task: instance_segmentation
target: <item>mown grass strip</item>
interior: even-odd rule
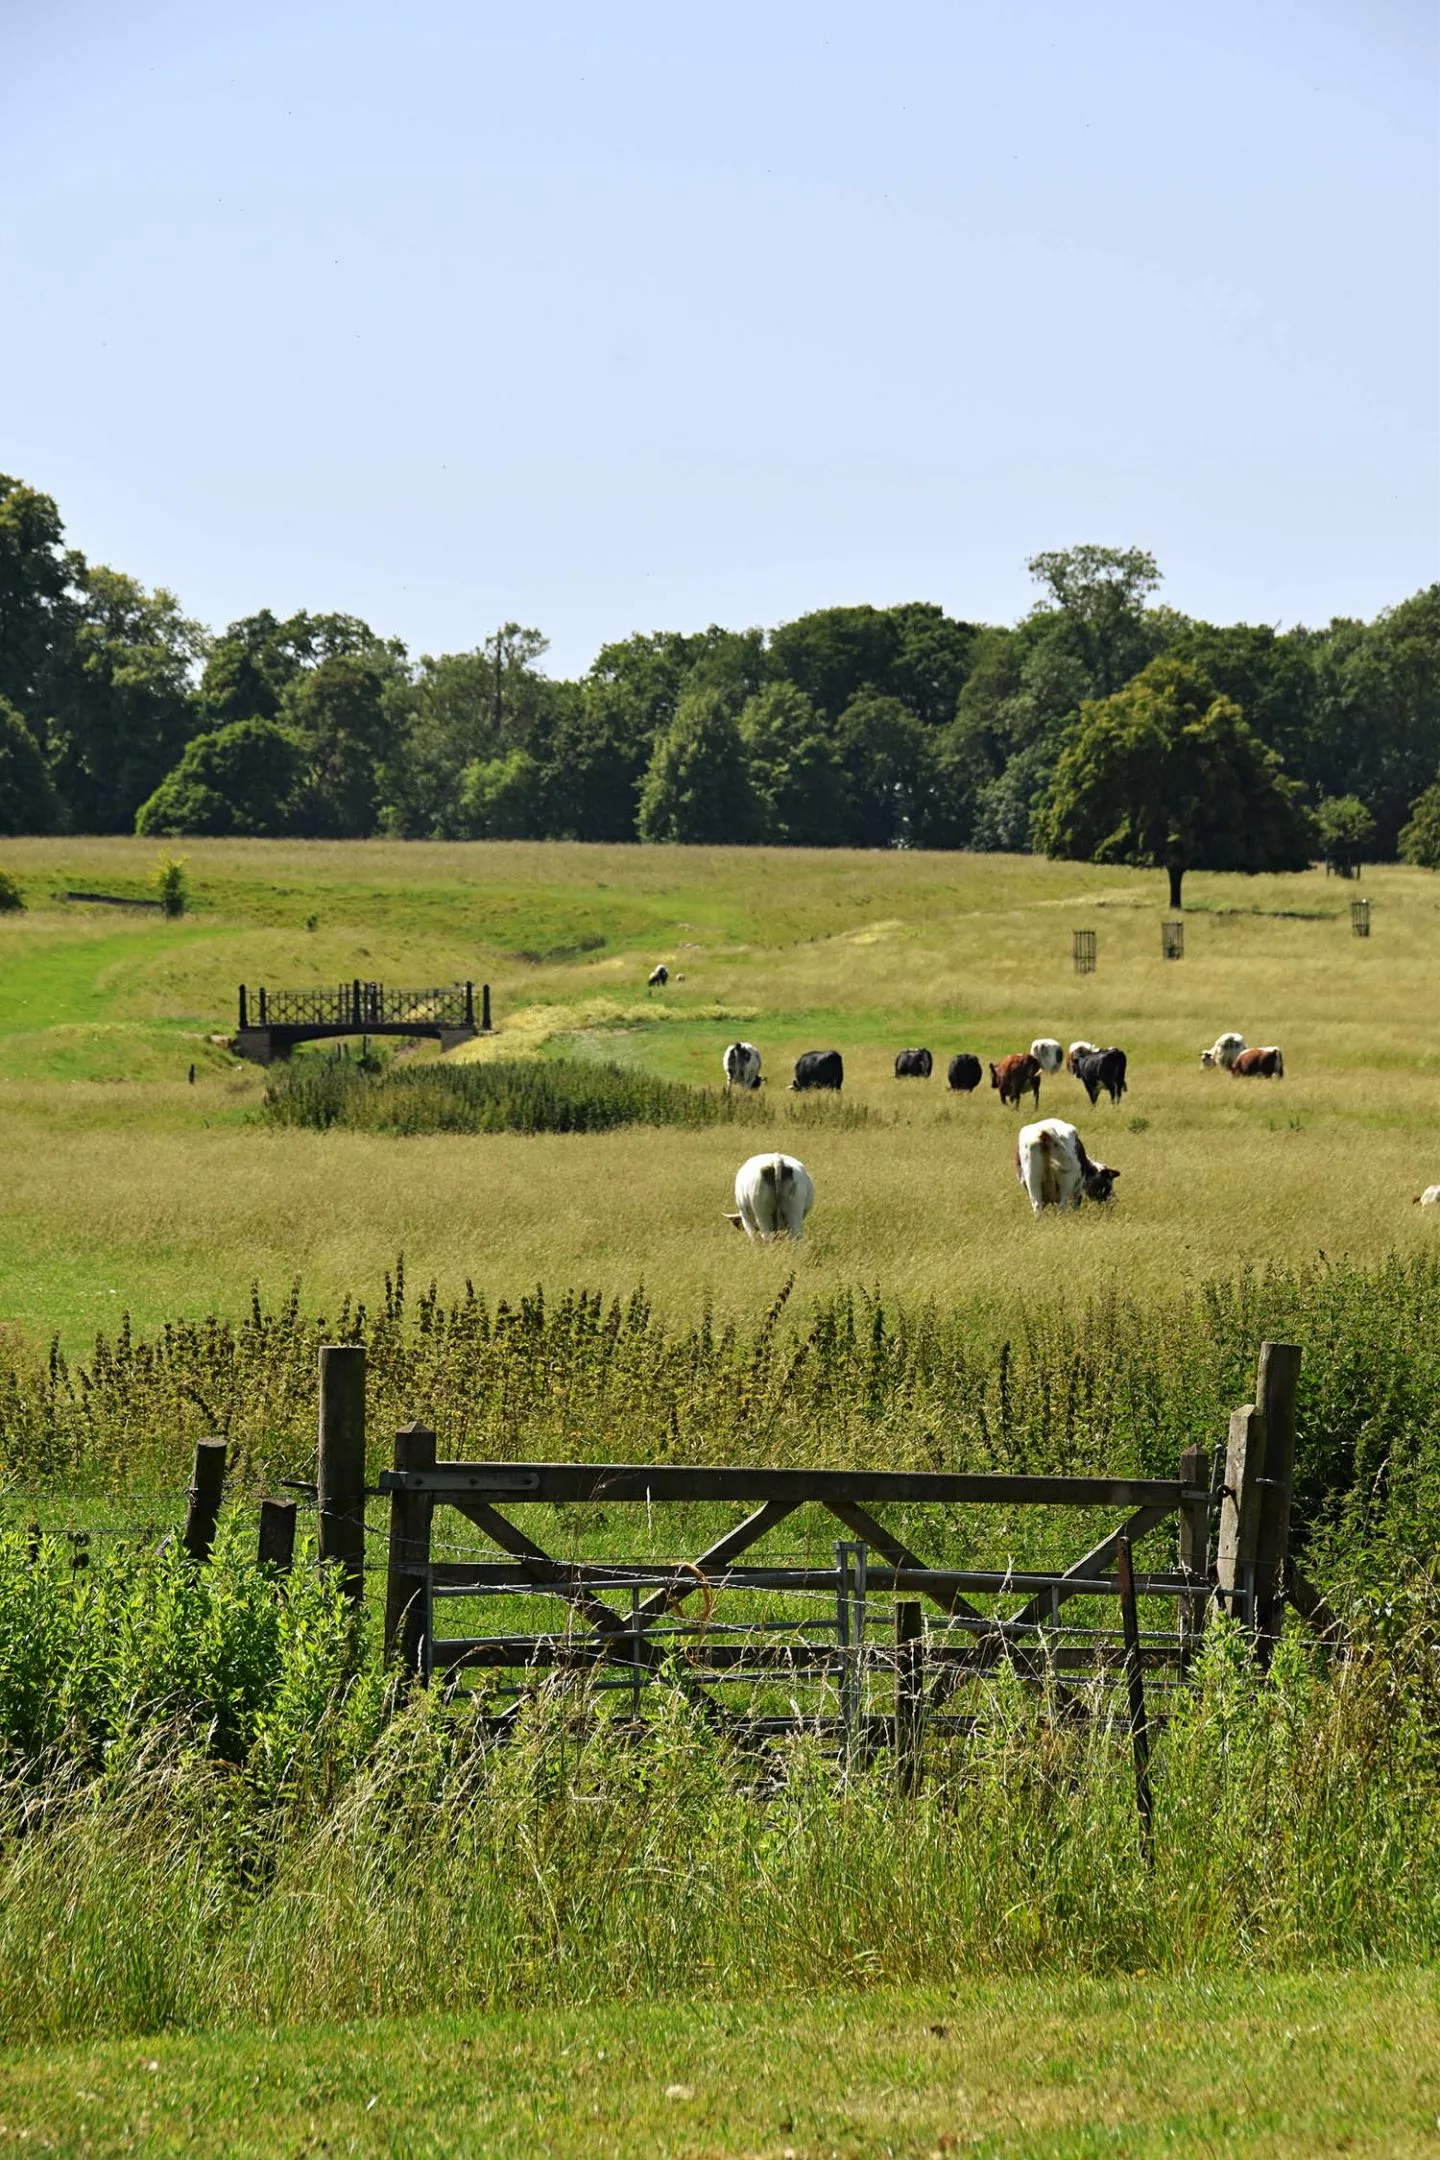
[[[886,1990],[822,2001],[619,2006],[521,2016],[455,2017],[135,2041],[16,2055],[0,2062],[0,2137],[24,2149],[268,2156],[283,2152],[552,2154],[871,2155],[975,2154],[990,2160],[1053,2160],[1098,2154],[1308,2156],[1325,2151],[1398,2154],[1430,2150],[1440,2107],[1440,2002],[1432,1974],[1334,1972],[1293,1978],[961,1983],[945,1990]]]

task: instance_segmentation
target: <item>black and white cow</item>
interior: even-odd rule
[[[757,1047],[748,1042],[736,1041],[727,1046],[723,1056],[723,1064],[727,1087],[748,1090],[758,1089],[763,1083],[761,1073],[761,1055]]]

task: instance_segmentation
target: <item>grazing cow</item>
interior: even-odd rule
[[[842,1056],[837,1050],[825,1051],[810,1051],[802,1054],[796,1062],[794,1079],[790,1085],[790,1091],[829,1090],[839,1091],[843,1086],[844,1073]]]
[[[991,1085],[999,1091],[1002,1104],[1018,1107],[1024,1093],[1032,1092],[1034,1105],[1038,1109],[1042,1072],[1037,1060],[1028,1053],[1016,1053],[1004,1057],[989,1066]]]
[[[763,1083],[761,1075],[761,1055],[757,1047],[747,1042],[737,1041],[728,1045],[723,1055],[723,1064],[727,1088],[739,1088],[746,1091],[758,1089]]]
[[[1220,1035],[1211,1048],[1201,1053],[1200,1061],[1203,1068],[1221,1067],[1228,1070],[1233,1068],[1236,1057],[1246,1049],[1244,1037],[1236,1032],[1228,1032]]]
[[[1243,1050],[1234,1059],[1230,1069],[1233,1075],[1239,1077],[1284,1077],[1284,1063],[1282,1051],[1275,1045]]]
[[[1118,1104],[1126,1089],[1127,1057],[1122,1049],[1111,1047],[1078,1058],[1074,1067],[1074,1076],[1085,1088],[1092,1106],[1096,1103],[1102,1089],[1108,1094],[1112,1102]]]
[[[1098,1055],[1101,1046],[1085,1041],[1077,1041],[1070,1044],[1066,1056],[1066,1069],[1073,1075],[1076,1070],[1077,1060],[1083,1056]]]
[[[983,1076],[981,1061],[974,1054],[960,1053],[951,1058],[948,1068],[948,1085],[952,1091],[970,1093],[978,1086]]]
[[[650,974],[647,980],[647,987],[665,987],[669,979],[669,970],[665,964],[661,963],[656,966]]]
[[[1440,1205],[1440,1185],[1431,1185],[1415,1198],[1415,1204],[1428,1207]]]
[[[1017,1143],[1017,1176],[1025,1189],[1037,1218],[1044,1207],[1078,1208],[1085,1197],[1102,1204],[1109,1200],[1118,1171],[1091,1161],[1074,1126],[1065,1121],[1053,1118],[1027,1125],[1020,1130]]]
[[[738,1213],[725,1218],[741,1229],[752,1239],[786,1235],[799,1242],[804,1223],[814,1201],[814,1182],[802,1162],[782,1153],[756,1155],[745,1162],[735,1176],[735,1199]]]
[[[932,1075],[933,1065],[932,1054],[928,1048],[905,1049],[895,1055],[894,1068],[895,1078],[916,1077],[928,1079]]]
[[[1039,1065],[1043,1073],[1052,1074],[1059,1070],[1064,1060],[1064,1048],[1058,1040],[1051,1038],[1039,1038],[1032,1042],[1029,1053]]]

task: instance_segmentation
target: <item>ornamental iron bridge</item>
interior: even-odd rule
[[[443,1051],[492,1030],[490,985],[480,985],[478,1020],[476,986],[473,982],[432,988],[400,989],[357,978],[346,984],[289,990],[257,989],[252,997],[247,984],[238,988],[237,1054],[265,1065],[288,1056],[297,1043],[357,1035],[437,1038]]]

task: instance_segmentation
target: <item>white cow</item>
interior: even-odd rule
[[[802,1162],[781,1153],[755,1155],[737,1171],[734,1190],[738,1213],[725,1218],[752,1239],[786,1235],[798,1242],[814,1200],[814,1182]]]
[[[1046,1206],[1078,1208],[1085,1197],[1101,1203],[1108,1200],[1119,1172],[1093,1162],[1088,1156],[1076,1128],[1064,1120],[1053,1118],[1029,1124],[1019,1130],[1016,1155],[1017,1175],[1029,1197],[1037,1218]]]
[[[1212,1047],[1201,1054],[1200,1062],[1204,1068],[1222,1067],[1227,1070],[1232,1069],[1236,1058],[1246,1047],[1244,1036],[1232,1031],[1220,1035]]]
[[[1069,1045],[1065,1060],[1066,1069],[1073,1075],[1075,1073],[1077,1060],[1085,1055],[1098,1055],[1100,1047],[1086,1041],[1076,1041]]]
[[[1030,1045],[1030,1054],[1040,1066],[1043,1073],[1050,1074],[1060,1070],[1065,1055],[1064,1048],[1058,1040],[1051,1038],[1038,1038]]]
[[[1440,1205],[1440,1185],[1430,1185],[1420,1195],[1416,1196],[1415,1203],[1422,1206],[1433,1206]]]
[[[738,1087],[743,1090],[756,1090],[763,1084],[761,1074],[761,1055],[757,1047],[748,1042],[739,1041],[729,1044],[723,1053],[723,1065],[727,1087]]]

